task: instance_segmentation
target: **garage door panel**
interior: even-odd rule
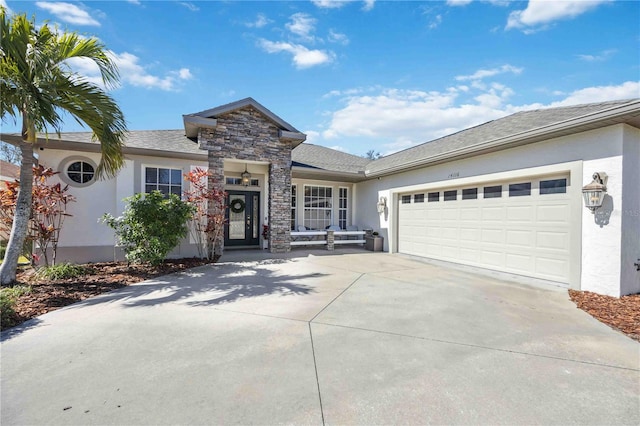
[[[540,278],[567,283],[570,275],[571,221],[571,198],[569,194],[540,194],[538,190],[541,178],[531,179],[531,195],[510,196],[507,189],[511,183],[521,183],[527,179],[499,182],[477,183],[477,187],[502,185],[503,190],[502,197],[485,199],[482,194],[476,199],[404,204],[399,204],[398,233],[398,246],[400,252]],[[463,188],[446,188],[457,189],[459,197]]]
[[[568,261],[563,259],[544,257],[538,257],[536,260],[536,268],[535,272],[540,275],[549,277],[549,279],[558,279],[565,276],[568,274],[569,266]]]
[[[506,253],[506,267],[512,270],[523,273],[528,273],[533,272],[534,268],[534,257],[530,255],[517,254],[511,253]]]
[[[507,229],[506,232],[506,241],[508,245],[513,246],[518,246],[528,248],[535,247],[535,232],[528,230],[521,230]]]
[[[493,207],[482,207],[481,220],[484,222],[498,221],[499,222],[504,221],[505,217],[505,206],[497,206]]]
[[[560,250],[564,251],[569,249],[569,232],[554,232],[538,231],[536,236],[537,242],[537,247],[544,249]]]
[[[504,244],[505,240],[504,236],[505,232],[503,229],[482,229],[482,237],[481,241],[488,243]]]
[[[512,206],[507,206],[507,215],[506,219],[511,222],[524,222],[529,223],[533,222],[535,210],[533,205],[527,204],[528,205]]]
[[[481,233],[480,229],[474,228],[461,228],[460,231],[460,240],[466,242],[473,242],[480,241],[480,233]]]
[[[565,224],[569,222],[570,216],[570,210],[568,205],[539,205],[537,208],[537,222],[541,224]]]
[[[504,266],[505,260],[505,253],[498,251],[491,251],[483,250],[481,253],[481,263],[488,265],[501,267]]]
[[[476,263],[480,261],[481,253],[480,251],[476,249],[464,248],[460,248],[459,253],[461,259],[469,262]]]
[[[476,221],[480,219],[480,208],[476,207],[472,207],[474,208],[461,208],[459,218],[464,221]]]

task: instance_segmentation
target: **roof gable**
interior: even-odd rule
[[[203,111],[195,113],[183,115],[183,120],[185,128],[186,136],[192,138],[197,136],[198,128],[202,127],[209,128],[215,128],[217,123],[216,118],[227,113],[251,106],[277,125],[281,131],[288,132],[296,134],[301,133],[297,129],[252,98],[250,97],[244,99]]]

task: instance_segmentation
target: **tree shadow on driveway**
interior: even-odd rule
[[[162,304],[182,302],[190,306],[212,306],[229,303],[245,299],[276,295],[284,297],[298,295],[308,295],[316,292],[314,282],[327,274],[315,273],[307,273],[299,274],[283,271],[279,265],[291,262],[280,258],[262,261],[225,263],[203,266],[132,285],[70,305],[67,309],[73,309],[109,303],[119,303],[125,307],[157,306]]]

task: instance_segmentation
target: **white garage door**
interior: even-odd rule
[[[569,176],[548,176],[550,177],[503,182],[495,182],[455,188],[444,188],[408,194],[401,194],[399,198],[398,239],[398,251],[407,254],[465,264],[565,283],[569,283],[570,265],[569,257],[570,245],[570,200],[567,191]]]

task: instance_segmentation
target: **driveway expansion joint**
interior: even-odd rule
[[[484,346],[475,344],[451,341],[420,336],[409,335],[405,334],[379,330],[369,329],[366,328],[320,322],[314,322],[313,325],[322,325],[369,332],[420,340],[453,345],[462,346],[473,348],[521,355],[558,360],[601,367],[610,368],[629,371],[640,372],[640,369],[608,364],[604,364],[590,361],[586,361],[549,355],[538,354],[507,349]]]

